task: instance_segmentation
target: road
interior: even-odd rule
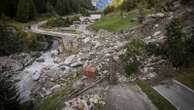
[[[31,32],[44,35],[48,35],[56,37],[58,37],[66,39],[72,39],[73,36],[77,36],[77,34],[70,33],[58,32],[51,31],[39,28],[39,27],[47,22],[47,20],[43,21],[42,21],[36,24],[31,25],[30,29],[30,33]]]
[[[166,81],[161,85],[156,86],[153,88],[157,91],[163,96],[170,102],[179,110],[194,110],[194,92],[186,87],[180,83],[174,80],[170,81]]]
[[[106,99],[106,104],[104,110],[157,110],[157,109],[151,102],[148,98],[141,90],[137,85],[128,83],[130,84],[122,84],[114,86],[111,88]]]

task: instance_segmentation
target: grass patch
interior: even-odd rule
[[[24,28],[26,24],[27,23],[23,23],[13,20],[12,20],[8,22],[8,25],[15,27],[18,31],[20,31],[24,30]]]
[[[110,30],[108,31],[118,32],[124,30],[125,30],[136,25],[138,25],[137,19],[133,16],[135,15],[126,14],[125,12],[125,15],[121,16],[123,15],[113,15],[105,16],[100,20],[95,23],[94,26],[96,30],[103,29]]]
[[[137,25],[139,25],[137,18],[138,11],[136,10],[134,10],[128,13],[126,12],[114,12],[107,15],[103,17],[92,26],[97,30],[102,29],[103,29],[115,32],[118,32],[126,30],[129,28],[133,27]],[[148,10],[146,10],[145,13],[150,13],[150,11]]]
[[[194,90],[194,74],[187,74],[183,75],[179,75],[176,79],[177,80],[184,84],[190,88]]]
[[[159,110],[177,110],[175,107],[162,96],[156,91],[145,82],[140,80],[137,80],[136,82],[143,91],[144,92],[146,93],[149,98],[156,107],[158,107]]]
[[[175,79],[184,84],[190,88],[194,90],[194,68],[190,68],[188,69],[184,69],[180,71],[182,72],[179,72],[179,75],[175,77]]]

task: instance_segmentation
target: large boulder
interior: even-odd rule
[[[38,81],[40,77],[41,76],[39,72],[35,72],[32,74],[32,78],[34,81]]]

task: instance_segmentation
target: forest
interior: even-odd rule
[[[41,14],[48,13],[63,15],[67,15],[73,13],[85,12],[85,10],[91,9],[95,9],[91,3],[92,2],[87,2],[91,0],[1,0],[0,11],[1,16],[3,15],[12,18],[16,19],[23,22],[27,22],[27,21],[35,19],[35,17]]]

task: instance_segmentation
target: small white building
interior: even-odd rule
[[[93,14],[87,17],[80,17],[80,21],[83,22],[89,22],[87,21],[92,22],[99,20],[100,18],[101,20],[101,14]]]
[[[101,14],[92,14],[91,16],[90,14],[90,19],[93,20],[97,20],[101,19]]]

